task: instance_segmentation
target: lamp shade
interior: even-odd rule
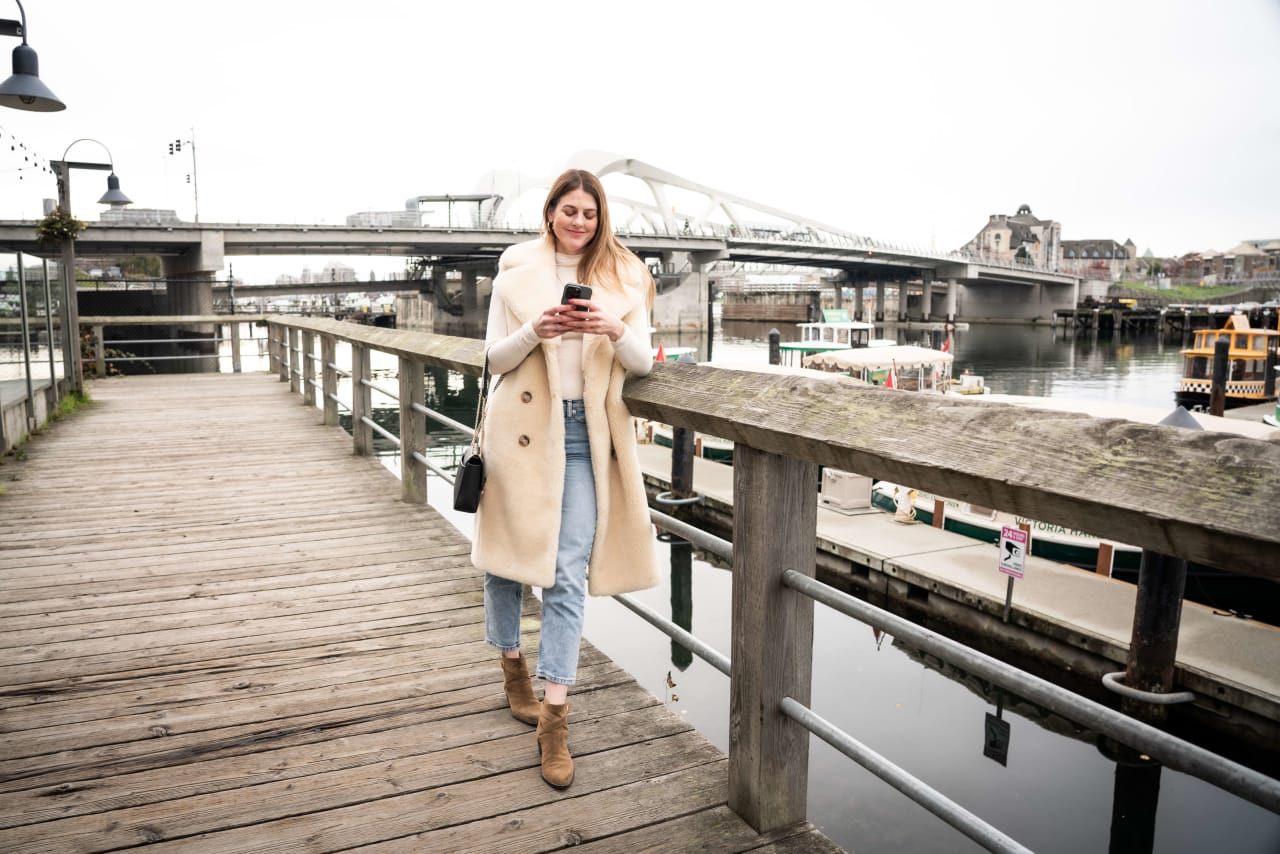
[[[13,48],[12,59],[13,74],[0,85],[0,105],[23,110],[47,112],[64,110],[66,106],[40,80],[38,74],[38,59],[35,51],[25,43]]]
[[[97,201],[101,204],[108,204],[114,207],[132,204],[132,202],[120,189],[120,183],[118,177],[112,172],[108,177],[108,191]]]

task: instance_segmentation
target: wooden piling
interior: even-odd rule
[[[1188,562],[1143,549],[1138,579],[1133,629],[1124,682],[1129,688],[1156,693],[1168,693],[1172,688],[1187,567]],[[1125,698],[1122,702],[1122,710],[1149,723],[1158,724],[1166,720],[1168,707]]]
[[[1216,416],[1223,416],[1225,408],[1225,391],[1229,368],[1229,336],[1221,335],[1215,341],[1209,413]]]

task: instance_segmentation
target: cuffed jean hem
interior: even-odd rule
[[[576,685],[576,679],[572,678],[568,679],[564,679],[548,676],[546,675],[539,669],[537,673],[538,678],[542,679],[544,682],[556,684],[570,687]]]
[[[503,653],[521,649],[520,645],[518,644],[514,646],[506,646],[486,638],[485,643],[490,646]]]

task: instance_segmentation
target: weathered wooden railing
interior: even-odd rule
[[[811,675],[814,586],[817,466],[821,465],[878,477],[1142,546],[1144,562],[1126,683],[1155,700],[1170,691],[1178,625],[1162,617],[1172,592],[1160,582],[1192,561],[1280,579],[1280,443],[1003,405],[976,405],[953,398],[867,389],[789,376],[729,371],[693,365],[658,364],[649,378],[629,380],[623,396],[633,414],[734,440],[734,529],[729,781],[730,807],[763,831],[805,819],[809,730],[825,735],[806,715]],[[352,347],[354,450],[366,454],[372,447],[367,354],[377,349],[399,357],[403,499],[420,502],[426,499],[422,394],[424,366],[480,375],[482,342],[311,319],[269,319],[275,370],[313,406],[315,387],[323,389],[325,423],[337,423],[335,346],[340,339]],[[1152,727],[1051,685],[984,657],[977,666],[993,668],[1046,702],[1071,705],[1095,729],[1268,808],[1280,812],[1280,782],[1171,737]],[[898,619],[869,605],[845,606],[845,611],[887,624]],[[1000,851],[1018,848],[981,828],[962,830]],[[315,381],[315,338],[321,339],[321,382]]]
[[[239,373],[242,365],[240,324],[262,322],[266,316],[260,314],[151,316],[100,316],[80,317],[80,327],[89,327],[92,331],[95,376],[102,377],[107,374],[107,365],[112,363],[190,360],[215,360],[222,358],[219,349],[224,340],[218,333],[217,327],[223,325],[229,326],[228,338],[230,342],[232,370]],[[210,331],[209,337],[192,336],[158,339],[105,339],[105,329],[109,327],[158,327],[178,329],[191,328],[200,333]],[[177,345],[174,349],[188,351],[170,354],[137,356],[108,356],[109,347],[135,344],[166,344]]]

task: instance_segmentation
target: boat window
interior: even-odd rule
[[[994,518],[995,514],[994,509],[974,504],[967,504],[968,512],[976,516],[989,519]]]
[[[1194,356],[1186,358],[1185,371],[1185,377],[1188,379],[1205,379],[1209,378],[1208,370],[1209,362],[1208,357],[1202,356]]]

